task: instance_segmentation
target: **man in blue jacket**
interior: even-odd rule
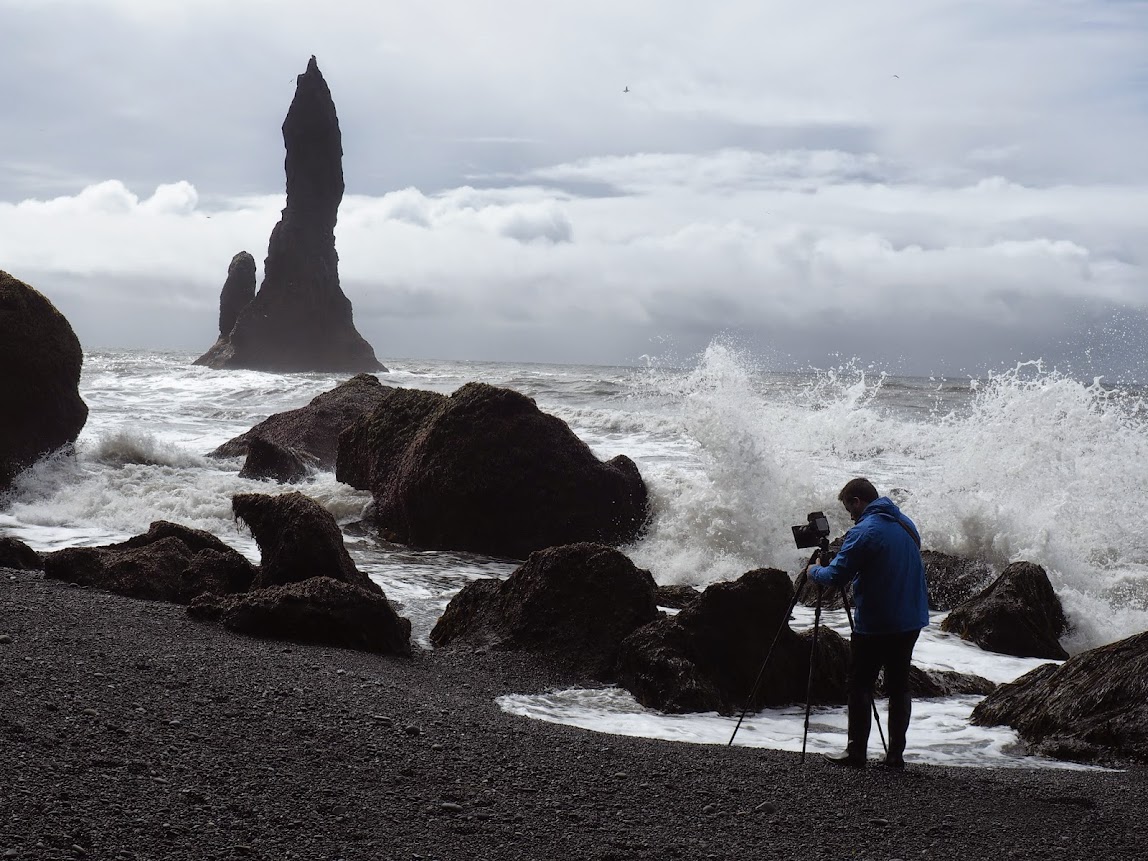
[[[929,624],[927,588],[920,550],[920,535],[915,525],[888,497],[881,497],[869,479],[855,478],[847,483],[838,496],[854,523],[833,560],[826,567],[810,563],[806,570],[809,578],[821,586],[843,587],[852,582],[855,611],[855,629],[852,636],[848,694],[848,744],[844,754],[825,757],[830,763],[860,769],[866,765],[873,692],[879,671],[883,668],[889,705],[887,767],[901,769],[911,711],[911,696],[908,684],[912,653],[920,631]]]

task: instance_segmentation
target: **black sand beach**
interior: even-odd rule
[[[1148,769],[1107,772],[988,770],[911,766],[907,773],[839,771],[813,757],[801,766],[795,753],[707,746],[605,735],[506,715],[493,700],[502,693],[542,691],[556,683],[530,661],[511,654],[445,650],[404,659],[244,638],[190,620],[181,606],[132,600],[42,579],[40,574],[0,569],[0,859],[498,859],[577,858],[979,859],[986,858],[1125,859],[1148,857]]]

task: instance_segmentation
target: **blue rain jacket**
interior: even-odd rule
[[[921,629],[929,624],[927,588],[923,563],[918,545],[920,535],[915,525],[888,497],[881,497],[867,505],[858,521],[846,534],[840,550],[828,566],[809,566],[808,576],[821,586],[844,586],[852,581],[856,631],[865,634],[892,634]]]

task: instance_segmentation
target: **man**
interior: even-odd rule
[[[822,586],[843,587],[852,581],[856,628],[851,638],[851,659],[848,690],[848,745],[844,754],[824,758],[837,765],[862,769],[866,765],[873,692],[879,671],[884,668],[889,705],[887,767],[901,769],[912,705],[908,682],[912,653],[921,629],[928,625],[928,597],[918,529],[888,497],[879,497],[874,485],[865,478],[855,478],[847,483],[838,496],[854,523],[833,560],[824,567],[811,562],[806,569],[809,579]]]

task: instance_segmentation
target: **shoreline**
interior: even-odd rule
[[[1148,842],[1148,819],[1142,812],[1148,769],[1137,765],[1121,772],[963,768],[913,765],[903,775],[876,768],[851,773],[787,752],[610,735],[509,715],[495,704],[496,696],[569,686],[522,654],[467,649],[416,650],[411,659],[243,637],[191,620],[180,605],[140,601],[44,579],[41,573],[0,569],[0,633],[11,637],[0,649],[0,858],[212,859],[527,859],[563,853],[579,859],[682,858],[1130,858]]]

